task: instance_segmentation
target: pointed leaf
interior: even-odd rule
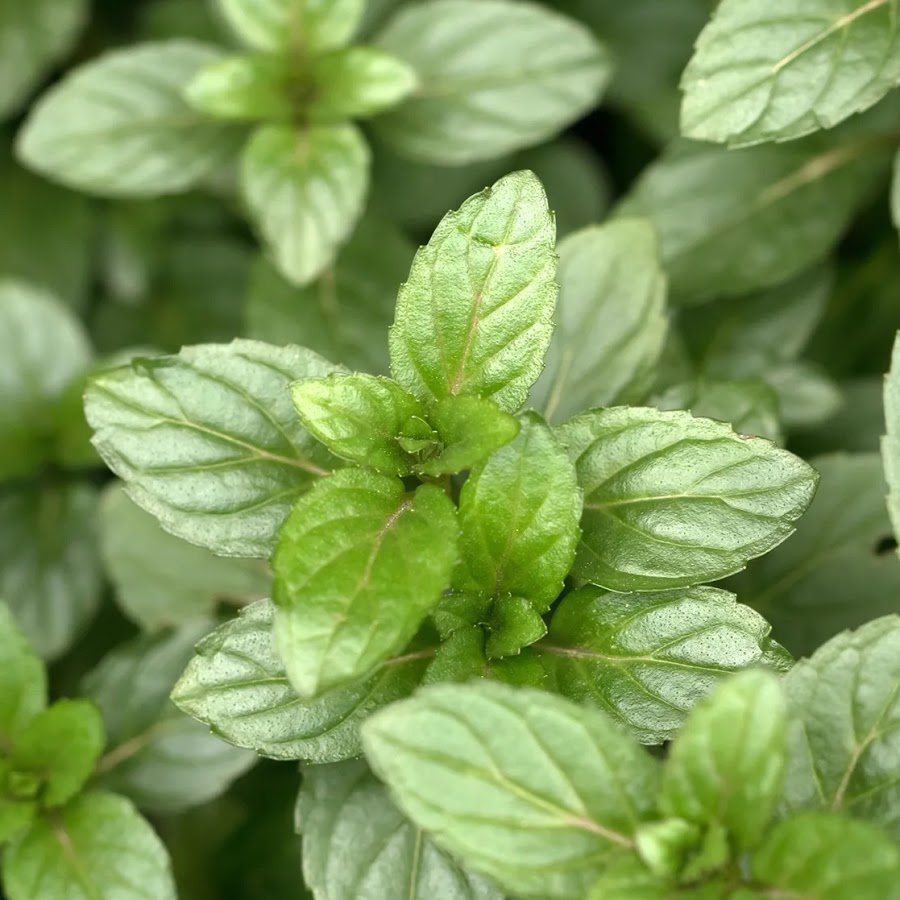
[[[283,58],[266,54],[230,56],[207,63],[187,84],[184,95],[191,106],[203,113],[219,118],[243,120],[287,119],[291,117],[293,108],[288,90],[289,67]]]
[[[485,645],[485,650],[488,657],[492,659],[518,655],[523,647],[529,646],[546,635],[547,627],[542,617],[528,600],[522,597],[505,596],[497,598],[493,605],[490,623],[490,632]]]
[[[7,605],[0,601],[0,669],[3,673],[3,689],[0,693],[0,740],[5,744],[47,705],[47,681],[44,665],[30,646]]]
[[[793,524],[810,503],[817,481],[816,472],[800,459],[762,439],[738,435],[721,423],[691,417],[688,413],[619,407],[605,410],[591,410],[564,423],[558,433],[575,464],[585,496],[582,539],[573,571],[581,578],[616,591],[651,590],[696,584],[725,577],[743,568],[749,560],[770,550],[792,533]]]

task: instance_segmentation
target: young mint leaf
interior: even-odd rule
[[[426,161],[454,165],[495,157],[535,144],[559,132],[594,106],[609,78],[611,67],[608,53],[582,25],[540,5],[502,0],[438,0],[427,5],[402,8],[377,37],[378,46],[407,62],[418,73],[420,85],[414,98],[376,122],[379,133],[403,154]]]
[[[900,34],[891,0],[813,0],[812,4],[806,0],[759,0],[751,5],[742,0],[724,0],[716,7],[712,20],[701,33],[681,84],[685,94],[681,115],[681,130],[686,137],[738,146],[793,139],[833,125],[873,105],[900,82]]]
[[[480,627],[470,625],[456,630],[439,645],[423,679],[423,684],[438,682],[465,682],[475,678],[482,678],[489,672],[489,666],[485,651],[485,633]]]
[[[485,880],[466,871],[462,865],[446,854],[393,804],[386,788],[378,782],[363,762],[349,762],[338,765],[309,767],[305,772],[297,807],[297,822],[303,837],[303,875],[317,900],[371,900],[402,897],[409,900],[502,900],[501,894]]]
[[[793,525],[812,500],[818,476],[804,461],[762,439],[735,434],[726,425],[680,412],[664,412],[641,408],[618,407],[587,412],[564,423],[557,432],[576,466],[579,482],[584,490],[583,535],[573,570],[581,578],[615,591],[646,591],[683,586],[719,579],[742,569],[749,560],[770,550],[792,533]]]
[[[427,484],[408,495],[401,480],[363,469],[345,469],[322,481],[297,503],[283,527],[273,559],[276,642],[292,685],[300,696],[312,699],[326,690],[372,673],[385,659],[403,650],[449,583],[457,552],[456,510],[446,493]]]
[[[365,0],[218,0],[218,5],[235,34],[253,48],[267,52],[284,51],[299,47],[306,53],[316,53],[341,47],[349,41],[362,18],[366,4]]]
[[[349,118],[368,117],[392,108],[413,92],[417,85],[417,74],[407,63],[385,52],[370,47],[352,47],[327,54],[314,60],[312,66],[312,79],[318,89],[307,110],[311,121],[338,122]]]
[[[432,612],[431,617],[440,637],[444,641],[457,630],[474,625],[487,625],[493,599],[478,592],[466,592],[452,591],[447,592]]]
[[[888,487],[888,510],[895,534],[900,534],[900,332],[898,332],[893,348],[891,368],[886,378],[884,388],[884,404],[886,435],[882,440],[882,451],[885,475]]]
[[[241,168],[241,185],[250,214],[271,250],[276,264],[283,275],[296,285],[305,285],[315,279],[334,259],[340,246],[346,241],[363,210],[369,179],[369,148],[361,132],[351,123],[311,127],[299,130],[287,125],[267,125],[259,128],[244,149]]]
[[[801,660],[783,679],[791,717],[788,751],[788,772],[783,805],[789,811],[813,808],[840,810],[884,827],[895,840],[900,840],[900,642],[900,618],[891,615],[868,623],[854,632],[845,632],[835,637],[806,660]]]
[[[895,898],[900,896],[900,850],[884,833],[871,825],[830,813],[814,812],[798,815],[777,824],[753,857],[752,871],[754,878],[785,896],[819,898],[823,900],[860,900],[864,898]],[[772,896],[775,891],[765,891],[762,896]]]
[[[587,896],[586,900],[675,900],[678,896],[672,888],[669,879],[656,874],[650,870],[636,853],[630,852],[622,855],[612,861],[606,868]]]
[[[659,243],[652,226],[646,220],[626,219],[583,229],[560,242],[557,278],[561,287],[556,309],[556,330],[547,354],[546,368],[534,388],[532,399],[551,421],[560,421],[589,407],[642,399],[652,381],[653,369],[663,349],[667,328],[665,305],[666,281],[661,264]]]
[[[212,61],[199,70],[186,86],[184,95],[190,105],[201,112],[218,118],[244,120],[287,119],[294,112],[287,87],[289,74],[289,64],[283,57],[266,54],[253,55],[245,54]]]
[[[485,645],[485,652],[490,659],[517,655],[523,647],[529,646],[546,635],[547,627],[542,617],[527,598],[508,596],[497,597],[492,607],[489,625],[490,632]]]
[[[460,493],[460,561],[454,579],[454,588],[490,596],[509,594],[528,599],[539,613],[547,610],[560,593],[571,566],[580,533],[578,523],[581,512],[581,496],[572,464],[550,429],[536,413],[522,415],[520,434],[473,471]]]
[[[430,832],[436,843],[517,896],[565,898],[583,896],[615,851],[632,847],[635,828],[652,814],[658,763],[602,713],[542,692],[485,682],[465,685],[435,685],[374,715],[362,728],[366,755],[378,774],[386,781],[400,807],[416,824]]]
[[[299,378],[329,374],[336,368],[314,353],[295,346],[278,348],[254,341],[237,340],[227,345],[202,345],[183,348],[177,356],[133,360],[131,365],[100,374],[90,381],[85,397],[85,413],[95,432],[94,445],[107,464],[127,483],[129,496],[159,520],[163,528],[177,536],[222,555],[267,557],[274,545],[277,531],[295,499],[336,462],[300,425],[290,399],[289,384]]]
[[[3,673],[3,689],[0,693],[0,740],[5,746],[35,716],[43,710],[47,703],[47,682],[44,666],[29,644],[7,605],[0,601],[0,669]]]
[[[491,399],[504,410],[514,412],[525,399],[539,373],[552,332],[551,318],[556,298],[553,219],[541,184],[531,172],[514,172],[444,216],[427,246],[418,251],[407,281],[400,287],[394,324],[390,333],[391,368],[398,382],[425,403],[453,395],[472,394]]]
[[[80,797],[61,811],[57,819],[41,819],[27,833],[6,848],[2,860],[2,872],[4,888],[9,900],[35,900],[35,886],[40,885],[40,900],[176,900],[176,892],[165,847],[151,827],[125,798],[105,793],[90,793]]]
[[[451,396],[438,401],[428,414],[428,419],[443,447],[438,456],[417,465],[417,471],[426,475],[436,476],[460,472],[471,468],[514,439],[520,430],[520,424],[515,418],[499,409],[492,401],[472,396]]]
[[[308,430],[338,457],[394,475],[407,475],[410,471],[410,458],[397,440],[407,419],[425,415],[419,401],[391,379],[361,374],[333,374],[323,378],[309,378],[294,383],[291,387],[293,402],[301,420]]]
[[[574,700],[588,700],[623,723],[644,743],[660,743],[673,739],[696,703],[732,672],[771,660],[773,664],[786,656],[769,637],[771,626],[750,608],[737,603],[733,595],[710,586],[630,595],[612,594],[589,585],[566,596],[554,612],[548,637],[537,648],[555,689]]]
[[[37,802],[34,798],[39,786],[36,779],[30,784],[22,779],[25,773],[16,772],[7,759],[0,757],[0,846],[27,830],[37,816]]]
[[[172,698],[182,711],[211,727],[216,735],[238,746],[254,749],[261,756],[276,759],[303,759],[315,762],[334,762],[360,755],[359,725],[373,710],[408,695],[420,681],[431,654],[430,650],[415,651],[388,661],[372,676],[322,694],[317,700],[301,700],[291,687],[271,635],[275,608],[267,601],[261,601],[242,610],[241,615],[218,628],[197,645],[196,652],[172,692]]]
[[[784,780],[788,720],[785,700],[776,675],[757,670],[742,672],[726,680],[708,697],[698,703],[675,739],[664,769],[660,805],[662,813],[704,826],[723,825],[738,851],[754,847],[762,837],[780,799]]]
[[[137,45],[111,52],[78,68],[47,92],[32,110],[17,140],[17,154],[22,163],[42,175],[77,190],[109,197],[142,197],[186,191],[222,165],[236,152],[242,133],[193,111],[182,98],[183,88],[199,70],[220,56],[218,49],[188,40]],[[108,85],[116,84],[116,91],[111,93]]]

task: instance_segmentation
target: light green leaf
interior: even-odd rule
[[[70,52],[87,19],[88,7],[87,0],[36,0],[30,3],[5,3],[0,11],[0,121],[16,112],[49,71]]]
[[[873,105],[900,82],[900,37],[893,0],[760,0],[749,5],[745,0],[722,0],[698,39],[695,52],[681,80],[685,94],[681,112],[681,133],[697,140],[717,141],[737,146],[794,139],[837,123]]]
[[[734,595],[710,586],[631,595],[614,594],[589,586],[568,594],[554,612],[548,637],[537,648],[556,690],[574,700],[591,702],[627,726],[643,743],[662,743],[674,737],[695,705],[731,673],[747,667],[790,658],[769,637],[771,626],[749,607],[737,603]]]
[[[656,762],[600,711],[578,706],[550,694],[487,682],[465,685],[435,685],[372,716],[362,730],[366,754],[378,774],[386,781],[400,807],[418,825],[431,833],[437,844],[518,896],[549,898],[582,897],[616,851],[631,847],[635,828],[652,815],[658,772]]]
[[[900,567],[893,552],[881,552],[881,542],[892,535],[884,500],[885,487],[881,461],[876,453],[862,454],[835,454],[811,459],[811,463],[821,476],[815,498],[791,539],[768,556],[752,563],[747,571],[728,583],[729,588],[771,621],[778,637],[795,656],[807,655],[843,629],[856,627],[873,618],[900,610]]]
[[[292,115],[293,108],[287,87],[289,75],[288,63],[282,57],[265,54],[253,55],[228,56],[210,62],[198,71],[186,86],[184,95],[190,105],[201,112],[218,118],[244,120],[287,119]]]
[[[490,632],[485,643],[485,652],[489,658],[494,659],[518,655],[523,648],[536,642],[546,635],[547,627],[542,617],[531,602],[525,598],[506,595],[496,599],[492,607],[489,626]]]
[[[86,416],[96,433],[93,442],[106,463],[127,483],[129,496],[158,519],[166,531],[221,555],[267,557],[274,546],[278,529],[295,499],[335,462],[300,425],[290,400],[289,384],[299,378],[329,374],[336,368],[312,352],[293,346],[278,348],[254,341],[236,340],[230,344],[186,347],[176,356],[134,359],[131,365],[100,374],[88,386],[85,401]]]
[[[537,143],[558,133],[593,108],[608,80],[612,68],[608,53],[582,25],[539,5],[508,0],[436,0],[427,6],[415,5],[400,10],[377,37],[379,47],[409,63],[419,76],[419,87],[412,99],[376,122],[379,133],[402,153],[425,161],[456,165],[499,156]]]
[[[84,679],[81,690],[100,707],[107,732],[109,749],[97,768],[104,786],[128,796],[142,808],[159,813],[173,813],[207,802],[222,794],[232,781],[256,763],[255,755],[223,742],[200,723],[182,714],[169,699],[170,690],[193,654],[194,643],[210,629],[208,621],[196,621],[166,635],[142,637],[113,649]]]
[[[882,900],[896,900],[900,895],[900,850],[878,829],[868,824],[829,813],[805,813],[777,824],[754,856],[752,871],[755,879],[790,897],[815,898],[822,900],[860,900],[867,898]],[[762,896],[772,896],[773,891],[766,891]]]
[[[457,552],[456,509],[441,489],[426,484],[408,495],[401,480],[363,469],[346,469],[323,481],[297,503],[283,527],[272,562],[276,577],[273,595],[277,608],[275,627],[276,643],[293,687],[302,697],[313,698],[325,690],[372,673],[386,658],[403,650],[449,583]]]
[[[398,297],[395,323],[390,332],[391,367],[396,380],[425,403],[451,395],[470,394],[492,399],[505,411],[515,412],[539,374],[552,331],[551,321],[557,290],[553,277],[556,264],[553,221],[541,183],[530,172],[516,172],[503,178],[444,217],[427,246],[420,249]]]
[[[40,885],[40,900],[175,900],[176,892],[165,847],[151,827],[125,798],[105,793],[90,793],[80,797],[62,811],[57,820],[40,820],[21,838],[6,848],[2,861],[3,885],[10,900],[35,900],[35,886]]]
[[[22,163],[45,177],[81,191],[109,197],[144,197],[185,191],[226,163],[236,152],[242,133],[197,113],[181,98],[184,86],[200,69],[220,56],[217,48],[186,40],[136,45],[112,51],[75,69],[43,96],[32,110],[17,140],[17,153]]]
[[[778,395],[782,419],[788,428],[807,428],[824,422],[838,410],[843,402],[837,386],[820,366],[803,361],[783,363],[769,370],[766,380]]]
[[[266,600],[243,609],[240,616],[222,625],[197,645],[196,653],[173,690],[172,697],[181,710],[209,726],[217,736],[239,746],[253,749],[261,756],[276,759],[303,759],[315,762],[334,762],[360,755],[359,725],[371,712],[410,693],[424,673],[432,651],[425,648],[388,661],[373,676],[327,692],[311,702],[299,698],[290,685],[282,662],[276,652],[271,634],[275,608]]]
[[[272,253],[277,267],[287,279],[298,285],[308,284],[332,263],[341,245],[347,240],[363,210],[369,179],[369,151],[365,139],[355,126],[346,123],[332,126],[315,126],[299,131],[285,125],[266,125],[257,130],[244,150],[241,169],[242,190],[251,215]]]
[[[326,51],[343,46],[349,41],[363,16],[366,0],[218,0],[218,6],[237,36],[256,49],[268,52],[301,48],[305,53]]]
[[[466,682],[472,679],[485,677],[489,671],[489,665],[485,651],[486,647],[485,632],[479,627],[473,625],[457,629],[438,645],[433,659],[429,665],[422,683],[429,684],[436,682]]]
[[[311,378],[296,382],[290,387],[294,405],[304,426],[332,452],[339,457],[392,475],[405,475],[410,473],[410,458],[397,440],[407,419],[425,415],[419,401],[391,379],[361,374],[333,374],[323,378]]]
[[[28,829],[37,815],[37,802],[33,797],[39,787],[36,779],[30,778],[27,774],[13,771],[13,767],[7,759],[0,757],[0,782],[4,786],[0,796],[0,846]]]
[[[568,421],[557,431],[575,464],[584,496],[583,535],[573,570],[578,577],[615,591],[645,591],[690,585],[720,579],[743,568],[750,559],[768,552],[792,533],[794,523],[811,502],[818,476],[805,462],[763,439],[737,435],[724,424],[692,417],[687,413],[618,407],[605,410],[591,410]]]
[[[539,612],[544,612],[559,595],[570,569],[580,534],[578,523],[581,512],[581,496],[573,466],[550,429],[536,413],[522,415],[520,434],[471,473],[460,494],[460,561],[454,579],[455,588],[494,597],[509,593],[529,600]]]
[[[738,851],[754,847],[762,837],[781,797],[786,762],[787,718],[786,704],[777,678],[772,674],[760,671],[746,671],[731,677],[697,705],[675,739],[664,769],[660,805],[662,813],[704,826],[724,825]]]
[[[900,617],[890,616],[871,621],[854,632],[843,632],[816,651],[809,659],[800,661],[784,678],[784,689],[791,715],[788,774],[783,803],[786,810],[818,808],[843,811],[857,818],[867,819],[886,829],[895,840],[900,840]]]
[[[653,228],[646,220],[626,219],[583,229],[558,244],[560,293],[556,309],[556,330],[547,354],[546,367],[532,392],[532,399],[551,421],[559,421],[590,407],[643,399],[652,380],[653,370],[663,348],[667,329],[665,304],[666,280],[661,265],[659,243]]]
[[[313,61],[312,78],[318,89],[308,107],[308,113],[312,121],[337,122],[350,118],[368,117],[392,108],[413,92],[417,85],[417,74],[407,63],[385,52],[370,47],[352,47],[330,53]]]
[[[441,850],[393,804],[385,787],[378,782],[363,762],[349,762],[338,765],[311,767],[305,771],[297,808],[297,821],[303,837],[303,869],[306,882],[312,889],[316,900],[385,900],[390,897],[414,900],[501,900],[501,894],[485,880],[468,872],[457,862]]]
[[[43,290],[23,282],[9,280],[0,282],[0,359],[4,360],[0,376],[0,481],[36,472],[51,457],[57,424],[53,417],[53,405],[63,394],[71,381],[81,374],[90,364],[91,352],[86,331],[72,312]]]
[[[91,486],[75,483],[43,487],[0,487],[0,597],[5,597],[24,634],[40,656],[49,660],[58,658],[71,646],[97,610],[103,589],[103,578],[96,542],[97,494]]]
[[[882,451],[885,475],[888,487],[888,510],[895,535],[900,535],[900,331],[894,343],[890,373],[886,376],[884,387],[884,403],[886,434],[882,441]]]
[[[6,604],[0,601],[0,669],[3,673],[3,689],[0,693],[0,740],[5,744],[47,705],[47,681],[44,665],[32,649]]]
[[[268,261],[260,259],[252,273],[246,311],[248,336],[273,343],[297,343],[353,370],[382,374],[388,371],[388,329],[393,317],[398,286],[406,278],[415,250],[409,238],[388,223],[368,216],[363,220],[332,266],[314,284],[300,289],[286,282]]]
[[[678,895],[673,893],[669,879],[653,873],[634,852],[621,856],[610,863],[587,896],[587,900],[674,900]]]

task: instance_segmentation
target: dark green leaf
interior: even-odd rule
[[[288,88],[289,68],[286,60],[278,56],[261,54],[231,56],[208,63],[192,78],[185,89],[185,97],[192,106],[201,112],[218,118],[244,120],[287,119],[294,113]]]
[[[42,662],[31,648],[6,604],[0,601],[0,669],[3,673],[3,689],[0,693],[0,740],[4,745],[47,705],[46,673]]]
[[[490,633],[485,644],[485,653],[491,659],[517,655],[523,647],[529,646],[546,635],[547,627],[542,617],[527,598],[508,596],[497,597],[493,605],[489,625]]]
[[[898,332],[893,351],[891,369],[886,378],[884,388],[884,403],[886,434],[882,441],[882,449],[885,475],[888,487],[888,510],[895,534],[900,534],[900,332]]]

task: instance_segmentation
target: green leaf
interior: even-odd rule
[[[397,441],[407,418],[425,415],[419,401],[391,379],[361,374],[333,374],[323,378],[304,379],[291,385],[291,393],[295,407],[305,427],[335,455],[363,466],[368,466],[388,474],[405,475],[410,472],[410,458]]]
[[[556,298],[553,218],[540,182],[530,172],[516,172],[503,178],[444,217],[427,246],[420,249],[398,297],[395,323],[390,332],[391,367],[397,381],[425,403],[453,395],[470,394],[492,399],[505,411],[514,412],[521,404],[539,374],[552,331],[551,318]]]
[[[489,671],[489,665],[485,652],[486,644],[484,631],[479,627],[473,625],[457,629],[439,644],[432,660],[427,669],[422,684],[438,682],[466,682],[472,679],[484,677]]]
[[[205,117],[192,110],[182,98],[183,87],[203,67],[219,57],[218,49],[186,40],[136,45],[110,52],[75,69],[43,96],[32,110],[17,140],[17,154],[22,163],[45,177],[80,191],[110,197],[144,197],[186,191],[221,166],[235,154],[242,133]]]
[[[783,364],[770,370],[766,379],[778,396],[782,418],[788,428],[807,428],[824,422],[836,412],[843,401],[837,387],[824,370],[814,364],[802,361]]]
[[[893,221],[896,227],[900,229],[900,150],[895,157],[892,179],[890,200],[891,204],[891,212]]]
[[[38,0],[32,3],[5,3],[0,14],[0,121],[15,113],[50,70],[70,52],[87,19],[88,7],[87,0]]]
[[[610,593],[594,587],[584,587],[566,596],[554,612],[548,637],[537,648],[556,690],[576,701],[588,700],[621,722],[643,743],[660,743],[673,739],[694,706],[734,671],[767,662],[770,654],[774,663],[785,656],[769,637],[771,626],[749,607],[737,603],[734,595],[712,587],[704,586],[660,592],[624,595]]]
[[[142,637],[114,648],[84,679],[81,690],[99,706],[106,727],[109,749],[97,768],[105,787],[126,795],[142,808],[159,813],[177,812],[207,802],[222,794],[234,779],[246,772],[257,760],[253,754],[224,743],[200,723],[183,715],[169,699],[169,692],[192,656],[195,642],[209,630],[208,621],[196,621],[168,634]]]
[[[585,228],[559,243],[559,297],[556,310],[556,330],[547,354],[546,368],[534,388],[532,399],[552,421],[559,421],[590,407],[643,399],[664,344],[667,328],[665,304],[666,280],[661,265],[659,243],[652,226],[644,220],[627,219]]]
[[[791,715],[788,774],[783,805],[789,811],[814,808],[838,810],[884,827],[895,840],[900,840],[900,618],[891,615],[868,623],[854,632],[843,632],[816,651],[809,659],[800,661],[784,678],[784,689]]]
[[[0,282],[0,356],[4,361],[2,388],[0,392],[0,481],[28,474],[40,468],[52,455],[56,424],[53,419],[53,405],[62,395],[70,383],[90,364],[91,350],[84,328],[72,312],[43,290],[23,282],[9,280]]]
[[[385,787],[378,782],[363,762],[350,762],[339,765],[313,767],[306,770],[297,806],[297,821],[303,836],[303,869],[305,879],[317,900],[371,900],[402,897],[409,900],[501,900],[501,894],[485,880],[468,872],[457,862],[441,850],[393,804]]]
[[[688,413],[621,407],[587,412],[563,424],[558,433],[575,464],[584,495],[583,535],[573,570],[577,576],[614,591],[645,591],[690,585],[722,578],[743,568],[750,559],[768,552],[792,533],[793,524],[811,502],[817,480],[816,473],[802,460],[762,439],[737,435],[721,423],[691,417]]]
[[[299,131],[285,125],[267,125],[258,129],[244,149],[241,170],[241,184],[247,206],[281,273],[296,285],[309,284],[333,261],[339,248],[349,237],[363,210],[369,179],[369,149],[363,136],[354,125],[346,123],[341,125],[315,126]]]
[[[225,119],[248,120],[285,119],[292,115],[293,109],[288,88],[289,67],[285,59],[267,54],[252,55],[246,54],[214,60],[199,70],[186,86],[184,96],[195,109],[208,115]]]
[[[349,41],[362,18],[366,4],[364,0],[218,0],[218,5],[236,35],[256,49],[268,52],[298,48],[306,52],[320,52],[341,47]]]
[[[891,368],[885,379],[884,390],[884,403],[886,434],[882,441],[882,452],[885,476],[888,487],[888,510],[895,535],[900,533],[900,331],[893,347]]]
[[[413,651],[400,658],[389,660],[372,676],[327,692],[311,702],[299,698],[289,683],[284,666],[275,649],[271,633],[275,608],[267,601],[261,601],[242,610],[241,615],[218,628],[197,645],[196,652],[171,694],[181,710],[211,727],[216,735],[238,746],[254,749],[259,755],[275,759],[303,759],[315,762],[333,762],[360,755],[359,725],[374,710],[410,693],[421,679],[431,653],[427,651]]]
[[[151,827],[126,799],[112,794],[92,793],[80,797],[62,811],[55,821],[47,819],[38,822],[21,838],[6,848],[2,861],[3,885],[10,900],[35,900],[35,886],[40,885],[40,900],[175,900],[176,892],[165,847]]]
[[[685,94],[681,114],[681,132],[691,138],[743,146],[769,141],[788,141],[835,124],[873,105],[900,82],[900,33],[892,0],[787,0],[763,0],[749,5],[743,0],[723,0],[699,37],[695,52],[681,80]]]
[[[581,896],[599,876],[614,852],[631,847],[634,829],[652,814],[658,772],[656,762],[601,712],[543,693],[486,682],[463,685],[435,685],[370,717],[363,729],[365,751],[376,772],[386,781],[400,807],[418,825],[431,833],[437,844],[518,896],[563,898]]]
[[[8,760],[0,757],[0,846],[28,829],[37,815],[37,801],[28,796],[16,796],[17,793],[32,794],[33,784],[11,783],[22,778],[22,773],[15,772]]]
[[[129,496],[156,517],[170,533],[222,555],[267,557],[273,548],[277,531],[295,499],[335,462],[300,425],[290,400],[289,384],[299,378],[329,374],[336,368],[312,352],[293,346],[278,348],[253,341],[236,340],[230,344],[186,347],[176,356],[136,359],[128,366],[97,375],[88,386],[84,403],[87,419],[96,432],[93,443],[104,460],[127,483]]]
[[[219,600],[239,604],[265,596],[270,592],[271,578],[265,565],[257,561],[216,557],[207,550],[188,543],[163,531],[155,519],[129,499],[121,483],[115,483],[107,488],[101,500],[99,515],[100,550],[107,573],[116,589],[116,598],[123,612],[145,630],[152,631],[181,623],[211,613]]]
[[[60,657],[79,635],[98,609],[103,589],[103,578],[96,542],[97,494],[91,486],[75,482],[40,488],[0,486],[0,597],[5,597],[24,634],[40,656],[48,660]]]
[[[426,6],[412,6],[400,10],[377,37],[379,47],[408,62],[418,75],[420,84],[413,98],[376,122],[379,133],[404,155],[452,166],[494,157],[526,147],[553,136],[594,107],[612,72],[609,54],[582,25],[537,4],[495,0],[437,0]]]
[[[492,659],[518,655],[521,649],[534,643],[546,635],[547,627],[542,617],[531,602],[524,597],[505,596],[497,598],[493,605],[489,625],[490,633],[485,644],[485,651],[488,657]]]
[[[276,577],[273,598],[278,608],[275,623],[276,642],[292,684],[299,695],[311,699],[325,690],[372,673],[386,658],[403,650],[449,583],[457,551],[456,509],[440,489],[427,484],[408,495],[401,480],[363,469],[346,469],[323,481],[297,503],[283,527],[272,562]]]
[[[47,681],[44,665],[32,649],[6,604],[0,601],[0,669],[3,673],[3,689],[0,693],[0,740],[5,744],[47,705]]]
[[[69,700],[63,699],[39,713],[15,736],[12,760],[18,769],[35,772],[44,783],[40,798],[43,807],[61,806],[74,797],[82,788],[90,776],[105,744],[103,723],[100,713],[93,703],[83,699]]]
[[[698,703],[674,741],[664,769],[660,807],[665,815],[677,817],[704,827],[716,824],[724,826],[738,851],[751,848],[761,839],[781,797],[786,762],[787,718],[786,704],[777,677],[763,671],[747,671],[735,675],[725,681],[707,698]]]
[[[586,900],[672,900],[676,896],[671,889],[669,880],[653,873],[634,852],[618,857],[608,865],[588,895]]]
[[[900,894],[900,850],[878,829],[868,824],[828,813],[805,813],[776,824],[754,857],[752,871],[755,879],[791,897],[816,898],[823,900],[860,900],[864,898],[895,900]],[[772,896],[773,892],[763,892],[763,896]]]
[[[873,618],[895,612],[900,591],[900,567],[893,552],[880,553],[881,542],[892,535],[884,500],[885,486],[879,455],[873,454],[835,454],[811,459],[811,463],[820,474],[820,482],[813,502],[790,540],[766,557],[754,562],[728,586],[771,621],[781,641],[797,656],[809,654],[842,629],[856,627]]]
[[[513,440],[520,431],[520,424],[515,418],[499,409],[492,401],[472,396],[451,396],[438,401],[430,411],[428,419],[444,447],[439,455],[418,465],[416,470],[424,474],[434,476],[457,473],[471,468]]]
[[[417,74],[407,63],[385,52],[370,47],[353,47],[333,52],[313,60],[312,78],[318,89],[307,110],[312,121],[337,122],[350,118],[368,117],[392,108],[413,92],[417,86]]]
[[[549,428],[536,413],[522,415],[520,434],[471,473],[460,494],[460,562],[454,578],[454,587],[491,596],[510,594],[528,599],[539,613],[547,610],[560,593],[571,566],[580,533],[578,523],[581,512],[581,496],[572,464]]]

